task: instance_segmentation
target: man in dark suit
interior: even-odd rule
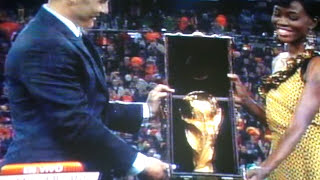
[[[93,26],[95,18],[101,13],[107,13],[107,0],[52,0],[41,8],[35,17],[21,32],[14,43],[8,55],[5,68],[5,75],[15,133],[13,141],[6,154],[4,164],[37,162],[64,161],[76,160],[84,163],[88,171],[99,171],[109,175],[142,174],[152,179],[163,179],[167,177],[165,171],[168,165],[154,158],[144,156],[112,133],[110,129],[133,133],[139,129],[143,112],[143,106],[138,104],[131,105],[115,104],[109,104],[108,91],[101,59],[91,43],[80,31],[81,27],[89,28]],[[168,92],[174,91],[165,85],[159,85],[151,91],[147,100],[151,114],[156,114],[160,103],[160,99],[166,96]]]

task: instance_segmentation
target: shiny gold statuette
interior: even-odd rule
[[[183,99],[188,102],[191,111],[191,115],[181,114],[181,118],[187,123],[185,131],[186,138],[189,144],[193,150],[193,163],[195,167],[194,172],[207,172],[214,173],[213,162],[215,155],[214,146],[220,127],[222,120],[222,113],[221,108],[218,107],[217,100],[211,95],[205,92],[201,91],[193,91],[185,96]]]

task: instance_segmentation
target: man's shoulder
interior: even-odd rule
[[[35,47],[47,48],[51,46],[59,46],[63,44],[61,41],[63,38],[60,32],[55,29],[54,27],[50,27],[46,25],[43,25],[35,19],[36,20],[33,20],[28,24],[26,26],[17,36],[16,40],[13,44],[12,48],[25,48],[27,49]]]
[[[38,19],[34,19],[30,21],[21,32],[20,34],[26,37],[28,37],[32,39],[34,39],[41,38],[39,39],[48,38],[56,38],[59,33],[54,24],[49,25],[45,23]]]

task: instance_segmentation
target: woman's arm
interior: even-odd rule
[[[311,60],[308,66],[306,73],[306,81],[304,89],[302,93],[301,98],[296,108],[296,110],[290,125],[283,136],[280,140],[278,147],[267,159],[267,160],[262,163],[261,168],[252,171],[248,173],[248,177],[251,177],[255,179],[263,179],[283,161],[294,149],[306,131],[308,127],[315,115],[319,111],[320,103],[320,57],[316,57]]]
[[[266,117],[264,108],[260,105],[255,102],[250,95],[250,94],[247,89],[243,84],[237,74],[228,74],[228,76],[233,83],[234,81],[235,91],[234,97],[236,103],[241,105],[251,114],[258,118],[261,123],[266,124]]]

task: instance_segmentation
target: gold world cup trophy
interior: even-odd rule
[[[211,95],[203,91],[194,91],[189,93],[182,99],[188,102],[186,103],[190,106],[189,108],[191,111],[189,115],[180,113],[182,120],[186,122],[185,134],[188,143],[193,150],[193,163],[195,167],[194,170],[196,172],[206,172],[213,173],[214,171],[213,163],[215,156],[215,151],[214,147],[217,136],[218,135],[222,120],[222,111],[219,107],[216,99]]]

